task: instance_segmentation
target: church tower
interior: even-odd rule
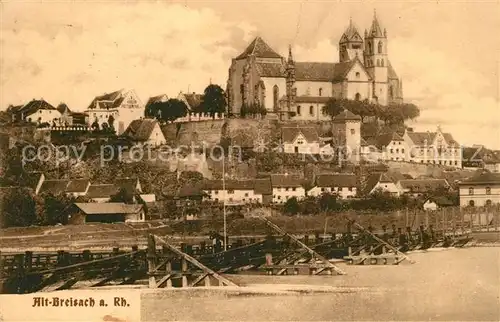
[[[365,67],[372,78],[373,84],[373,99],[382,105],[386,105],[388,101],[388,94],[387,90],[388,86],[388,66],[389,64],[387,52],[387,33],[385,29],[382,30],[377,17],[375,12],[371,27],[369,32],[365,31],[365,44],[364,61]]]
[[[295,98],[296,93],[295,93],[294,89],[295,79],[295,63],[292,54],[292,49],[290,44],[289,47],[289,51],[288,58],[286,64],[286,85],[287,107],[287,113],[291,112],[291,107],[294,106]]]
[[[349,25],[341,37],[339,44],[339,61],[342,62],[350,61],[356,57],[356,55],[362,59],[363,55],[363,40],[360,34],[357,29],[353,23],[351,17]]]

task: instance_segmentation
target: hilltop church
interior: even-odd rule
[[[339,43],[339,62],[294,62],[291,46],[287,58],[282,57],[259,37],[255,38],[241,54],[232,60],[227,83],[228,113],[234,115],[239,115],[242,107],[254,104],[263,105],[267,111],[279,114],[284,118],[294,120],[328,120],[328,116],[323,111],[322,107],[332,97],[377,102],[382,105],[393,103],[402,102],[403,98],[402,84],[390,62],[387,49],[388,40],[386,31],[379,22],[375,14],[370,30],[365,30],[363,38],[351,20],[349,25],[341,37]]]

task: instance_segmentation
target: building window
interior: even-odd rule
[[[296,191],[296,190],[295,186],[293,189],[292,187],[292,191]]]
[[[358,72],[356,72],[355,75],[358,80],[360,77],[360,73]]]
[[[381,54],[382,54],[382,46],[383,46],[381,41],[379,41],[378,46],[378,53]]]
[[[319,88],[319,96],[322,96],[323,89],[321,88]]]
[[[381,59],[381,67],[384,67],[384,59]]]
[[[475,205],[475,204],[474,200],[470,200],[469,202],[469,206],[474,207]]]
[[[355,95],[355,99],[356,101],[360,101],[361,100],[361,96],[360,93],[356,93]]]
[[[474,189],[475,188],[471,187],[469,189],[469,195],[474,195]]]
[[[349,187],[348,189],[351,193],[353,191],[353,187]]]
[[[377,63],[376,64],[378,68],[380,65],[380,59],[377,59]]]
[[[234,190],[228,190],[228,194],[234,194]]]
[[[405,148],[401,149],[401,152],[404,153],[405,152],[404,149]]]
[[[314,115],[314,107],[312,106],[311,105],[309,111],[310,115]]]
[[[487,195],[491,195],[491,188],[490,187],[486,187],[486,193]]]
[[[321,188],[321,192],[325,192],[325,188]]]
[[[390,153],[393,153],[393,149],[390,149]]]
[[[355,133],[355,129],[351,129],[350,131],[351,135],[354,135]]]
[[[277,85],[274,85],[273,90],[273,104],[274,110],[276,110],[278,109],[279,97],[279,89]]]
[[[249,193],[245,193],[245,195],[243,196],[248,197],[249,195]]]
[[[214,194],[217,195],[219,191],[217,189],[216,191],[215,189]]]
[[[285,191],[289,191],[289,188],[287,187],[286,186]]]
[[[297,153],[299,152],[299,150],[297,146],[294,147],[294,152]]]
[[[489,207],[490,206],[492,205],[492,201],[488,199],[485,204],[485,206]]]
[[[297,115],[301,115],[301,106],[299,106],[301,105],[297,106]]]
[[[392,84],[389,88],[389,95],[392,100],[394,97],[393,88]]]
[[[373,50],[372,45],[372,44],[370,41],[368,44],[368,53],[372,53],[372,48]]]

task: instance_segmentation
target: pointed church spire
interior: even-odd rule
[[[384,36],[377,17],[376,10],[375,8],[374,10],[374,14],[372,23],[369,34],[370,34],[371,37],[383,38]]]

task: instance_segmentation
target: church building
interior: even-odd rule
[[[261,105],[269,112],[279,114],[281,119],[321,121],[330,119],[323,111],[323,106],[332,97],[356,100],[366,100],[384,105],[401,102],[403,98],[402,84],[390,62],[387,49],[387,32],[380,24],[375,14],[370,30],[365,30],[363,38],[351,20],[348,27],[342,35],[339,42],[339,62],[299,62],[294,60],[291,45],[286,59],[274,50],[260,37],[255,38],[241,54],[232,60],[227,83],[228,107],[230,115],[239,115],[243,108],[254,105]]]

